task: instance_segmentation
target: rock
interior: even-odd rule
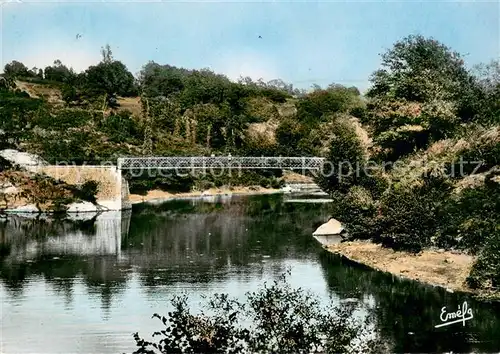
[[[282,193],[283,192],[286,193],[290,193],[294,190],[289,186],[288,185],[281,188]]]
[[[317,228],[317,230],[313,233],[313,237],[314,236],[338,235],[341,234],[344,230],[340,222],[333,218],[332,218],[326,223],[325,223]]]
[[[329,246],[330,245],[338,244],[342,242],[342,238],[340,235],[336,234],[334,235],[315,235],[313,236],[319,243],[325,247]]]
[[[26,169],[32,171],[36,171],[40,165],[47,165],[47,162],[46,162],[38,156],[36,155],[11,149],[0,150],[0,156],[7,160],[12,164]]]
[[[10,213],[38,213],[41,211],[33,204],[28,204],[30,205],[25,205],[10,209],[6,209],[5,212]]]
[[[89,202],[80,202],[78,203],[73,203],[68,206],[67,212],[70,213],[89,212],[94,212],[99,211],[97,207],[93,204]]]
[[[17,194],[19,191],[19,189],[9,182],[4,182],[6,183],[0,183],[0,193],[5,194]]]

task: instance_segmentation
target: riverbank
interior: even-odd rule
[[[222,195],[251,195],[272,194],[283,193],[283,191],[279,189],[266,188],[255,186],[250,187],[231,187],[213,188],[203,191],[195,191],[183,193],[171,193],[160,190],[149,190],[146,195],[130,194],[129,197],[129,201],[133,204],[156,201],[166,201],[175,199],[179,199],[201,197],[206,197]]]
[[[330,252],[339,255],[355,263],[367,266],[377,271],[386,272],[404,279],[412,280],[443,288],[450,292],[460,292],[469,293],[479,298],[491,300],[500,300],[500,293],[489,291],[471,289],[466,284],[466,279],[469,275],[476,257],[466,254],[441,250],[436,251],[430,250],[424,250],[417,254],[396,251],[368,241],[352,241],[328,245],[323,247]]]

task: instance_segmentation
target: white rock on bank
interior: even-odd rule
[[[316,231],[313,234],[313,236],[317,236],[336,235],[341,234],[344,230],[340,222],[333,218],[332,217],[329,221],[318,227]]]
[[[0,150],[0,156],[9,161],[11,164],[19,166],[28,170],[32,170],[36,169],[39,165],[47,165],[47,162],[46,162],[38,156],[30,153],[22,152],[12,149],[6,149],[4,150]]]
[[[10,209],[6,209],[5,212],[10,213],[38,213],[40,212],[38,208],[33,204],[28,204],[30,205],[25,205]]]
[[[7,183],[0,184],[0,193],[5,194],[17,194],[19,191],[19,189],[9,182],[5,182]]]
[[[94,212],[95,212],[99,211],[96,205],[93,204],[85,201],[86,202],[73,203],[68,205],[67,213],[71,213]]]

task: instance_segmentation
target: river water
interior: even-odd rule
[[[203,296],[223,292],[243,300],[247,291],[255,290],[266,281],[272,281],[289,269],[289,283],[314,291],[323,304],[356,301],[359,309],[356,316],[372,315],[370,323],[393,352],[468,351],[492,352],[500,350],[500,305],[477,302],[466,296],[407,281],[401,281],[391,276],[351,265],[324,251],[311,235],[315,228],[329,217],[327,203],[285,203],[281,195],[176,201],[155,205],[137,205],[129,213],[104,213],[88,220],[63,220],[14,216],[0,218],[0,296],[1,302],[0,353],[130,353],[136,348],[131,333],[138,331],[143,337],[161,328],[159,321],[151,318],[153,313],[167,314],[172,295],[187,293],[194,311],[200,308]],[[465,301],[473,312],[473,320],[439,328],[441,310],[444,305],[452,312]]]

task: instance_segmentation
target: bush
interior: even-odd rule
[[[330,148],[326,158],[327,159],[326,172],[330,176],[323,176],[318,179],[319,184],[323,190],[331,192],[335,191],[346,192],[356,182],[356,168],[363,166],[364,158],[364,150],[360,140],[356,134],[354,127],[350,125],[347,121],[339,120],[333,124],[333,137],[330,144]]]
[[[499,224],[496,224],[496,230],[490,235],[485,243],[479,256],[473,266],[470,274],[467,280],[468,285],[473,288],[480,288],[485,289],[500,290],[500,229]]]
[[[153,317],[160,319],[164,326],[163,330],[154,333],[153,336],[162,338],[155,342],[144,341],[136,332],[134,338],[139,348],[133,353],[175,353],[179,352],[198,353],[250,353],[277,352],[292,353],[349,352],[356,350],[365,352],[378,350],[375,345],[362,340],[357,343],[353,342],[361,333],[360,323],[354,320],[352,314],[354,307],[347,305],[323,309],[312,295],[301,289],[293,289],[283,277],[270,286],[265,285],[261,290],[247,294],[247,303],[241,303],[225,294],[216,294],[209,301],[207,306],[212,315],[201,314],[192,315],[187,304],[187,297],[175,297],[172,301],[174,308],[166,317],[154,313]]]
[[[134,143],[142,142],[144,138],[143,133],[139,127],[137,123],[133,118],[130,112],[126,111],[123,111],[116,114],[108,117],[104,119],[100,128],[108,137],[110,141],[117,143],[121,143],[125,142]]]
[[[55,113],[56,114],[49,114],[48,112],[44,112],[38,116],[35,120],[35,124],[44,129],[51,130],[65,130],[69,128],[74,128],[81,127],[88,124],[92,121],[93,117],[91,112],[84,110],[66,109]]]
[[[99,190],[99,183],[96,181],[90,180],[92,181],[87,181],[82,184],[78,189],[76,195],[79,199],[96,204],[97,202],[96,196]]]
[[[495,176],[499,176],[500,172],[493,171],[486,176],[484,185],[474,188],[467,188],[454,198],[450,198],[444,207],[440,215],[443,225],[436,236],[436,242],[440,247],[449,248],[451,247],[476,253],[481,251],[489,238],[497,232],[500,224],[500,216],[497,211],[500,210],[500,185],[492,180]]]
[[[169,176],[166,172],[162,173],[153,170],[149,170],[148,173],[141,176],[133,177],[131,173],[125,174],[125,178],[129,179],[129,188],[131,193],[143,195],[147,193],[147,191],[157,189],[168,192],[180,193],[190,192],[195,184],[195,178],[190,175],[183,175],[179,176],[172,172]]]
[[[440,209],[445,204],[451,190],[451,183],[447,180],[441,177],[428,176],[422,179],[420,184],[412,187],[404,186],[396,186],[386,195],[382,197],[378,211],[377,222],[377,228],[381,234],[374,239],[377,241],[382,241],[383,245],[387,246],[400,250],[406,250],[412,252],[418,252],[423,248],[432,245],[431,239],[436,233],[440,225],[439,213]]]
[[[338,192],[333,192],[332,195],[333,202],[330,208],[331,214],[334,218],[341,220],[347,231],[349,239],[368,239],[378,237],[377,220],[377,203],[371,197],[369,192],[362,187],[355,186],[346,194]]]

